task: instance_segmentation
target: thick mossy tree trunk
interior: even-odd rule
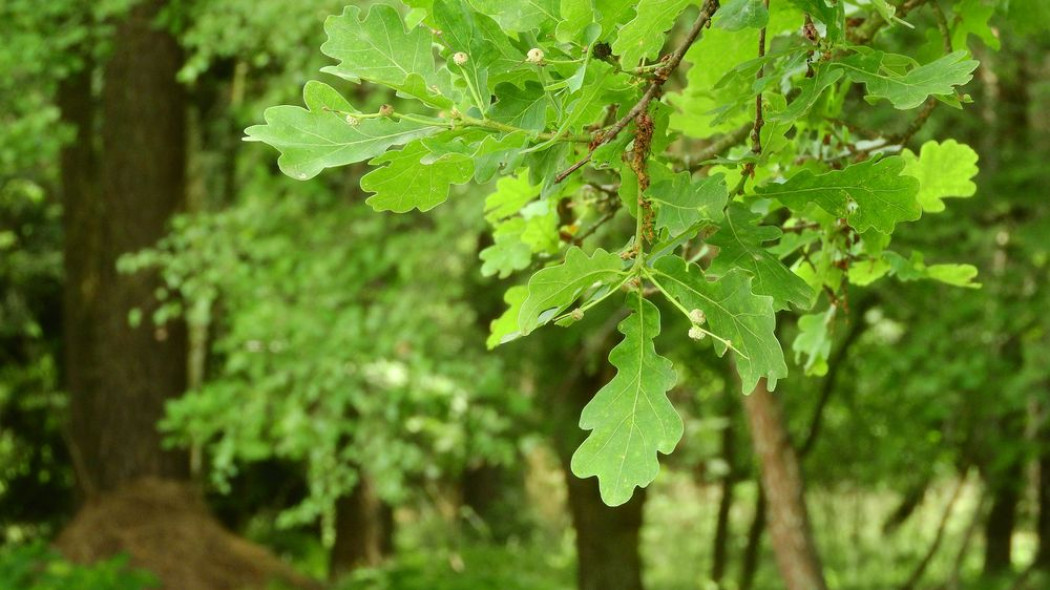
[[[576,534],[579,590],[642,590],[642,565],[639,547],[645,497],[645,490],[637,490],[630,501],[618,507],[608,507],[601,499],[597,478],[581,479],[572,474],[570,467],[571,456],[587,434],[578,427],[579,416],[587,402],[611,379],[612,374],[590,373],[584,367],[586,359],[574,358],[566,363],[570,373],[556,385],[551,406],[554,413],[554,442],[564,469],[567,485],[569,507]],[[607,356],[609,348],[601,347],[601,359]],[[576,357],[573,353],[565,357]]]
[[[118,274],[115,262],[121,255],[154,245],[165,233],[167,222],[185,204],[185,93],[175,77],[182,64],[182,51],[174,38],[154,24],[163,2],[151,1],[138,4],[115,27],[112,54],[104,65],[99,122],[97,126],[88,69],[62,83],[60,101],[65,121],[74,124],[78,138],[62,155],[63,172],[66,288],[65,293],[65,377],[70,396],[70,436],[81,492],[91,497],[145,476],[183,478],[189,473],[184,453],[163,450],[156,424],[163,414],[165,402],[186,390],[186,329],[178,321],[159,328],[150,321],[159,280],[155,273]],[[140,310],[142,321],[135,327],[128,322],[133,310]],[[96,145],[95,129],[101,131],[101,145]]]
[[[826,590],[819,557],[813,539],[809,517],[804,498],[804,488],[797,457],[785,427],[779,402],[768,389],[764,378],[751,394],[745,397],[744,405],[761,470],[761,480],[766,502],[767,525],[779,570],[788,590]]]

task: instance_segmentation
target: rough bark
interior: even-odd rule
[[[359,482],[351,493],[339,499],[336,504],[335,541],[329,556],[329,579],[334,580],[359,567],[373,567],[381,564],[385,558],[393,553],[393,536],[394,526],[392,508],[377,496],[374,484],[367,474],[361,473]]]
[[[790,442],[783,420],[778,400],[768,391],[765,380],[761,380],[753,392],[745,398],[745,407],[756,452],[760,460],[762,485],[768,505],[768,527],[778,567],[788,590],[825,590],[825,583],[818,554],[814,543],[808,514],[804,499],[804,488],[796,454]]]
[[[71,397],[70,437],[81,491],[88,495],[105,492],[142,476],[184,477],[188,474],[185,454],[162,450],[155,424],[162,415],[165,401],[182,393],[186,385],[186,334],[181,323],[155,328],[150,320],[158,278],[154,273],[119,274],[115,265],[120,255],[153,245],[164,234],[169,217],[183,206],[185,182],[184,92],[174,78],[183,61],[176,39],[153,24],[162,2],[148,2],[137,5],[115,28],[112,58],[104,65],[101,110],[101,153],[94,155],[94,108],[91,103],[90,72],[85,70],[63,83],[60,102],[64,119],[77,129],[77,141],[63,152],[63,173],[66,287],[64,304],[65,378]],[[129,326],[129,312],[141,308],[144,320],[138,327]]]

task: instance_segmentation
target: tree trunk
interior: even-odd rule
[[[358,483],[351,494],[341,497],[336,504],[335,542],[329,556],[329,579],[333,581],[356,568],[376,566],[393,553],[393,513],[391,507],[377,496],[374,485],[370,477],[362,472]]]
[[[570,374],[554,386],[555,392],[551,406],[554,412],[553,429],[554,442],[562,463],[567,483],[569,508],[575,530],[578,565],[577,577],[579,590],[642,590],[642,565],[639,550],[639,541],[646,490],[637,490],[629,502],[614,508],[605,505],[600,496],[597,478],[580,479],[571,473],[570,464],[572,454],[585,437],[585,432],[578,427],[579,416],[584,406],[610,378],[610,374],[589,374],[584,367],[588,361],[574,351],[560,356],[563,366],[571,367]],[[606,357],[610,347],[595,346],[594,356]],[[565,350],[565,343],[551,344]]]
[[[985,525],[985,549],[983,573],[987,576],[994,576],[1010,571],[1012,564],[1012,537],[1016,522],[1018,505],[1020,498],[1019,482],[1023,479],[1023,463],[1015,462],[1005,469],[992,491],[992,504]]]
[[[742,559],[740,575],[739,590],[751,590],[757,571],[763,533],[766,523],[766,506],[765,493],[760,487],[756,499],[753,519],[749,529],[747,542]]]
[[[1050,450],[1044,449],[1039,459],[1038,515],[1037,520],[1037,529],[1039,541],[1038,550],[1035,561],[1036,567],[1043,571],[1050,571]]]
[[[461,481],[462,504],[471,511],[478,521],[486,539],[502,544],[514,536],[526,534],[529,526],[521,508],[526,503],[525,492],[525,473],[519,465],[508,466],[485,463],[465,469]],[[467,530],[478,530],[478,526]]]
[[[727,378],[724,394],[726,402],[726,425],[722,433],[722,458],[726,464],[727,470],[722,481],[715,533],[713,540],[711,580],[718,588],[722,587],[729,557],[728,553],[731,535],[730,524],[730,515],[734,500],[734,490],[739,476],[736,464],[736,447],[734,421],[737,406],[736,393],[730,384],[734,381]]]
[[[63,173],[66,288],[64,293],[66,382],[71,395],[70,437],[81,491],[90,497],[145,476],[184,478],[189,470],[184,452],[163,451],[155,423],[162,417],[165,401],[183,393],[186,385],[186,332],[181,322],[155,328],[150,321],[159,280],[156,273],[118,274],[115,263],[120,255],[153,245],[164,235],[169,217],[183,206],[185,187],[185,93],[174,77],[182,65],[182,53],[174,38],[153,24],[163,4],[155,1],[137,4],[115,28],[113,55],[104,68],[101,113],[101,157],[94,156],[94,112],[90,89],[90,71],[83,71],[64,82],[60,90],[63,119],[75,125],[78,141],[63,152]],[[129,313],[140,308],[143,320],[137,328],[129,325]]]
[[[642,567],[639,551],[639,537],[642,524],[645,490],[637,490],[631,500],[620,506],[613,508],[606,506],[601,499],[596,478],[582,480],[576,477],[566,467],[569,503],[573,522],[576,532],[576,545],[578,560],[578,590],[641,590],[643,586],[641,577]]]
[[[807,510],[804,500],[804,489],[797,458],[786,431],[778,401],[768,390],[764,378],[749,396],[745,397],[745,409],[748,416],[755,448],[761,467],[761,479],[768,506],[768,526],[779,570],[788,590],[826,590],[818,555],[813,539]]]

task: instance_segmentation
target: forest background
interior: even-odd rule
[[[615,321],[591,312],[571,330],[553,326],[488,351],[490,324],[504,312],[505,289],[563,249],[628,217],[616,208],[572,224],[542,212],[521,227],[502,226],[485,197],[518,179],[454,186],[447,202],[427,213],[377,213],[365,204],[364,162],[299,181],[280,173],[274,149],[241,140],[271,105],[299,104],[307,81],[323,79],[366,113],[394,100],[393,92],[321,74],[326,17],[343,13],[345,0],[55,1],[4,0],[0,19],[0,588],[209,589],[246,587],[438,589],[569,588],[594,589],[1041,588],[1050,582],[1050,208],[1050,6],[1038,0],[950,0],[845,2],[850,30],[870,28],[879,47],[931,62],[930,46],[969,51],[980,64],[958,93],[973,100],[905,114],[884,102],[860,111],[839,129],[862,138],[897,134],[915,155],[931,140],[971,145],[981,169],[969,190],[972,162],[953,161],[945,195],[968,197],[893,233],[903,251],[921,248],[931,262],[973,264],[980,289],[931,280],[923,259],[901,259],[889,278],[855,279],[830,318],[781,311],[778,331],[791,371],[770,397],[788,448],[797,456],[812,535],[803,553],[816,567],[794,578],[777,560],[788,542],[767,528],[780,488],[762,488],[755,427],[731,364],[669,329],[659,342],[679,373],[669,395],[684,423],[684,436],[649,487],[616,508],[605,506],[596,480],[573,476],[570,456],[587,434],[577,426],[583,406],[614,376],[605,359],[615,342]],[[708,128],[705,97],[678,92],[683,85],[714,85],[723,74],[755,57],[755,46],[717,46],[714,34],[698,38],[668,82],[669,126],[687,163],[692,150],[716,155],[748,153],[748,124]],[[685,10],[668,32],[661,56],[679,46],[706,3],[678,2]],[[356,2],[362,19],[375,4],[391,5],[409,22],[419,15],[398,3]],[[887,5],[906,19],[871,28]],[[526,250],[495,249],[510,233]],[[501,9],[480,0],[469,5],[480,13]],[[536,228],[555,219],[553,237]]]

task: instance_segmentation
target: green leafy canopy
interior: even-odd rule
[[[764,379],[770,388],[789,374],[777,332],[777,311],[792,309],[802,318],[794,349],[809,374],[823,373],[833,334],[826,329],[832,312],[848,283],[862,285],[886,276],[933,279],[973,287],[974,268],[964,264],[926,265],[919,251],[906,258],[887,249],[898,227],[945,208],[945,199],[975,194],[976,155],[956,140],[926,142],[916,153],[907,146],[931,112],[905,112],[940,103],[961,108],[966,99],[960,92],[978,66],[958,41],[967,37],[994,38],[981,3],[964,1],[947,32],[881,1],[863,2],[727,0],[560,1],[413,0],[410,25],[395,6],[350,7],[327,20],[322,52],[337,61],[323,71],[374,91],[354,105],[330,86],[311,80],[304,90],[305,106],[272,106],[246,136],[277,148],[282,172],[306,180],[329,168],[364,161],[374,168],[360,179],[371,207],[381,211],[430,210],[453,198],[478,200],[492,237],[479,251],[482,274],[516,278],[504,297],[508,310],[491,324],[490,348],[528,335],[551,322],[566,327],[625,295],[627,316],[619,324],[623,339],[609,355],[618,372],[584,411],[580,425],[591,432],[571,463],[578,476],[598,476],[604,501],[619,505],[655,478],[658,453],[672,452],[683,426],[665,394],[675,381],[672,363],[655,352],[654,338],[663,331],[669,347],[710,346],[718,357],[730,355],[745,394]],[[959,50],[938,56],[897,55],[877,48],[879,27],[918,26]],[[899,129],[865,130],[859,123],[871,104],[885,101],[902,112]],[[468,190],[451,190],[472,181],[490,190],[484,205]]]

